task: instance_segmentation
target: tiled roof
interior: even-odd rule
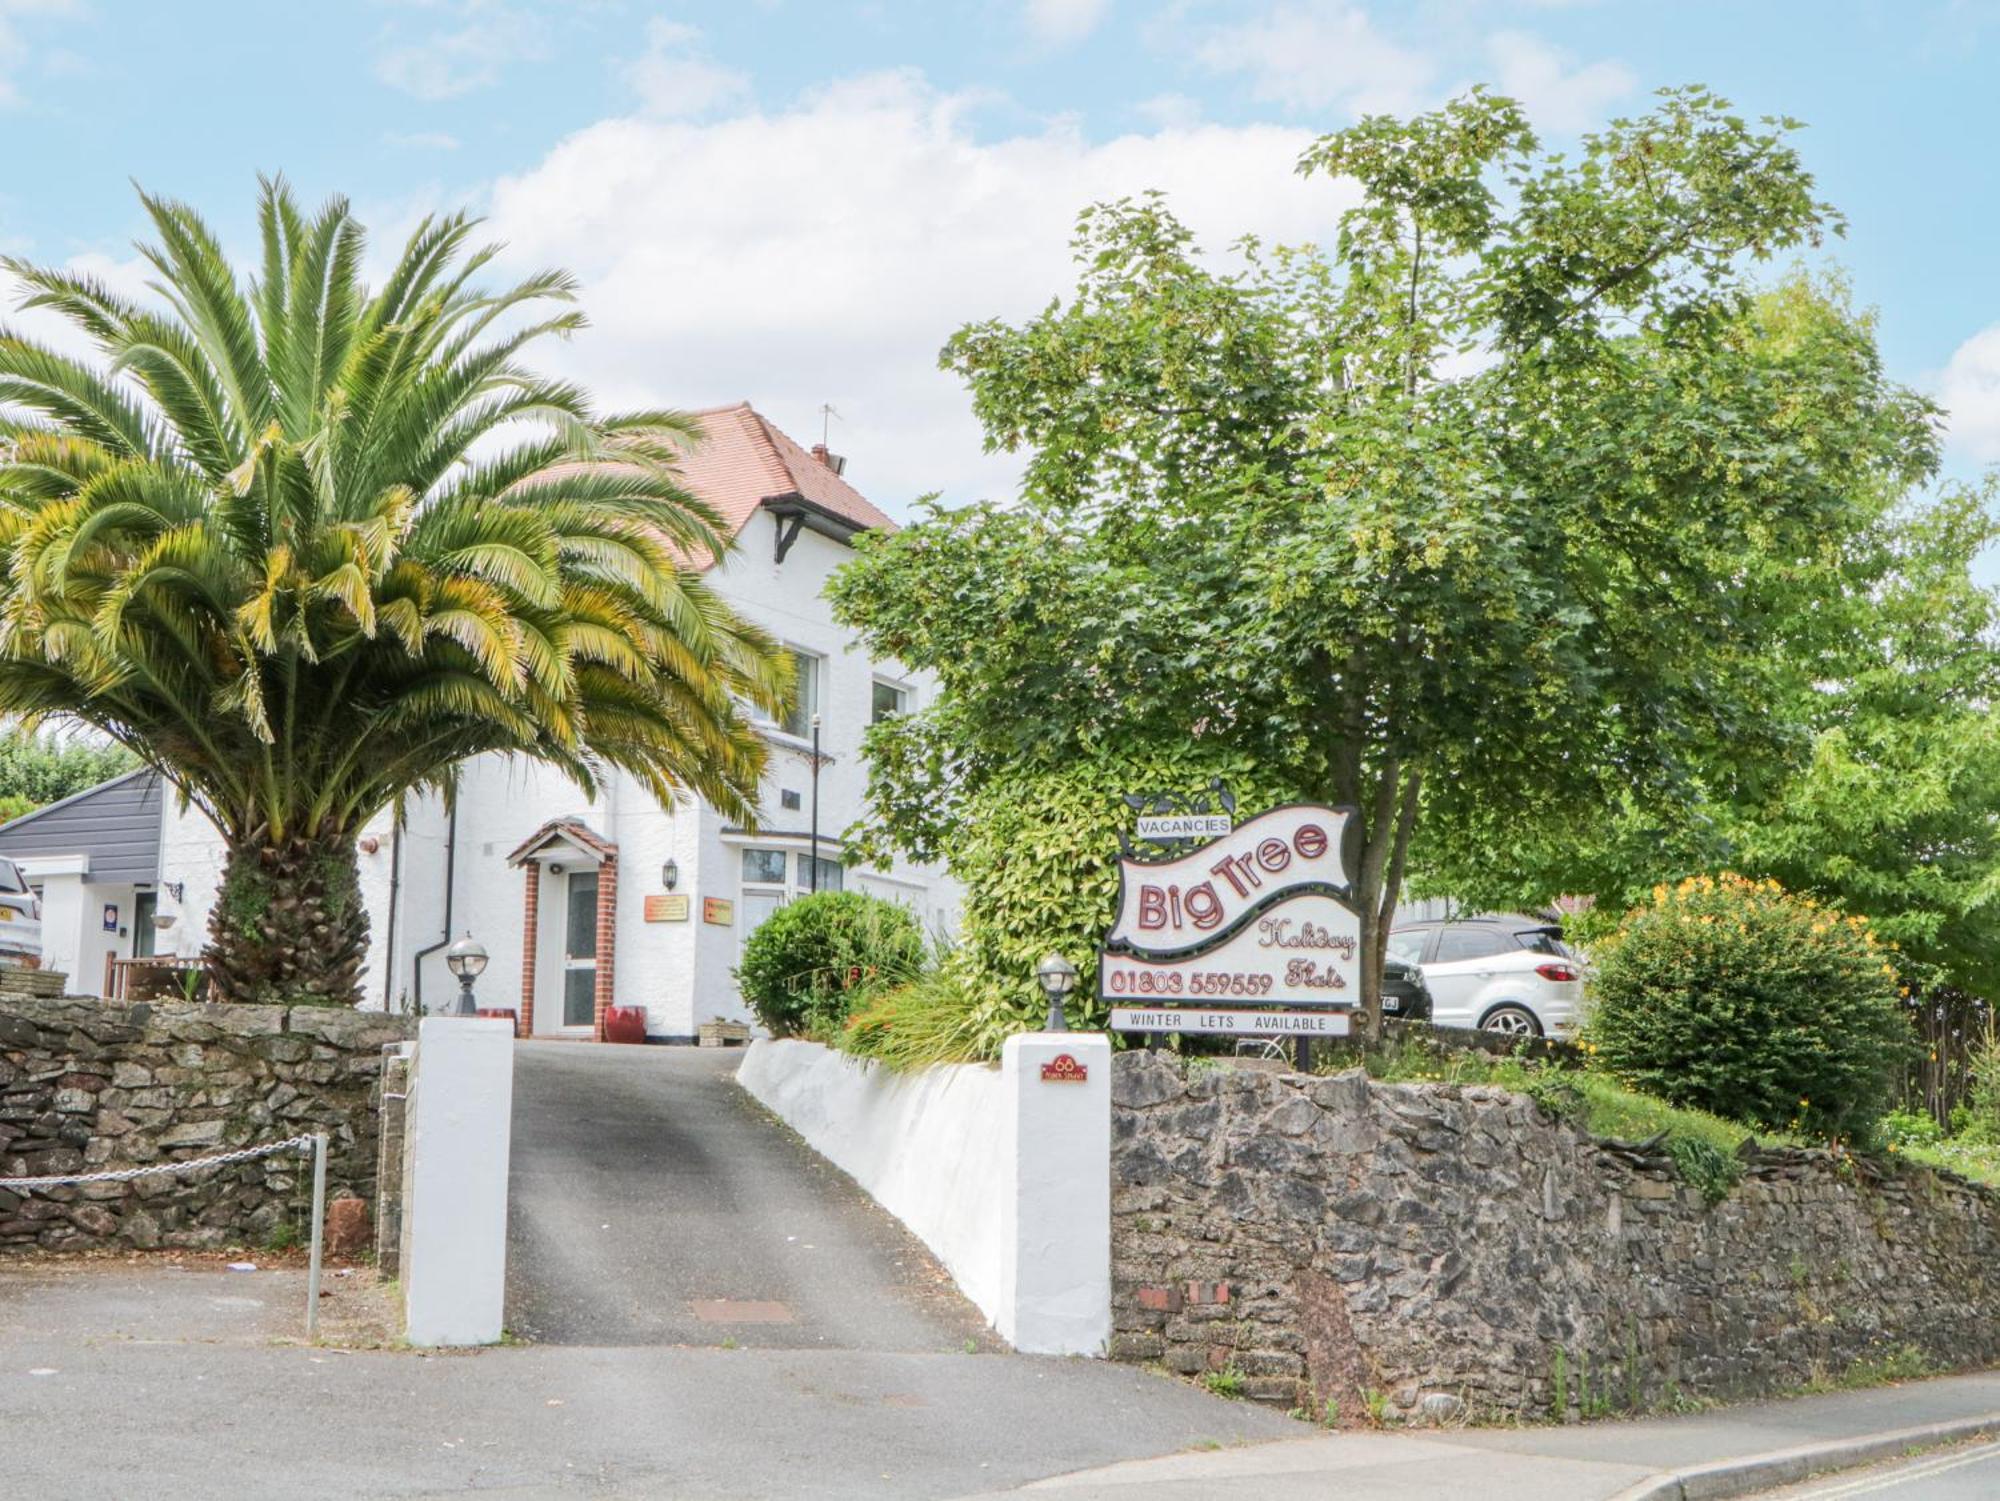
[[[585,853],[601,859],[617,857],[618,846],[597,834],[579,819],[560,817],[546,823],[508,855],[507,864],[516,866],[557,842],[565,842]]]
[[[678,465],[688,487],[720,514],[726,535],[733,539],[764,501],[797,495],[812,505],[862,529],[892,528],[895,523],[828,466],[753,409],[748,402],[696,412],[705,440],[691,448]]]

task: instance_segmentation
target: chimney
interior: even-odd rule
[[[810,452],[814,458],[837,475],[844,473],[847,458],[832,453],[824,442],[811,446]]]

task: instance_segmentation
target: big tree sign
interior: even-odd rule
[[[1277,808],[1245,821],[1185,853],[1149,860],[1131,854],[1122,859],[1118,913],[1099,960],[1100,996],[1112,1004],[1112,1029],[1148,1033],[1195,1032],[1313,1037],[1346,1035],[1361,989],[1359,916],[1352,902],[1352,880],[1342,848],[1353,809],[1308,805]]]

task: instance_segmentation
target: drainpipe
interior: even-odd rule
[[[401,875],[401,863],[403,824],[402,809],[399,804],[392,820],[392,871],[388,907],[383,990],[383,1012],[390,1012],[394,991],[397,924]]]
[[[821,751],[821,717],[815,712],[811,719],[811,741],[812,739],[809,892],[818,893],[818,869]]]
[[[455,854],[457,811],[455,796],[449,811],[447,837],[445,849],[445,906],[442,937],[413,954],[413,1010],[420,1018],[423,1014],[421,962],[423,958],[446,947],[451,940],[455,878]]]

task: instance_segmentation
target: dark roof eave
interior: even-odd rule
[[[799,517],[806,528],[844,544],[850,543],[855,536],[873,529],[811,499],[796,491],[764,497],[758,504],[779,518]]]
[[[0,824],[0,833],[16,829],[94,796],[112,787],[143,775],[156,775],[154,767],[142,765]]]

